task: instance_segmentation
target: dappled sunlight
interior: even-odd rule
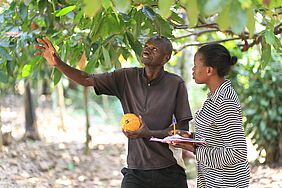
[[[0,187],[12,185],[13,184],[33,187],[39,185],[45,187],[68,187],[83,186],[97,188],[116,188],[120,187],[122,176],[120,170],[125,166],[127,138],[123,135],[118,121],[115,123],[103,124],[94,117],[91,117],[91,124],[90,133],[92,137],[90,155],[84,155],[85,129],[85,120],[83,115],[76,114],[73,110],[67,109],[65,115],[65,130],[60,129],[60,121],[59,114],[56,110],[52,110],[51,105],[41,105],[36,109],[39,133],[43,141],[33,142],[18,142],[24,133],[24,112],[20,105],[21,97],[13,97],[6,99],[9,105],[4,106],[1,113],[5,131],[11,131],[16,140],[8,147],[4,147],[3,151],[0,155],[1,160],[0,165],[0,177],[6,180],[0,183]],[[274,169],[263,166],[251,168],[251,188],[266,187],[269,185],[274,188],[282,187],[281,168]],[[196,188],[196,167],[195,159],[190,157],[185,159],[189,188]],[[248,152],[248,160],[252,163],[257,159],[258,155],[255,145],[254,147],[249,138],[247,138]],[[190,126],[193,130],[193,121]]]
[[[8,106],[4,106],[1,113],[5,131],[12,131],[13,135],[15,139],[10,147],[4,147],[2,153],[0,153],[1,160],[0,165],[0,177],[6,181],[0,183],[0,187],[5,186],[10,186],[13,181],[17,185],[28,186],[61,187],[70,187],[82,185],[89,187],[99,188],[103,187],[116,188],[120,187],[122,176],[120,171],[125,164],[126,154],[125,156],[125,149],[126,138],[121,131],[118,121],[116,125],[96,123],[92,118],[90,131],[92,138],[90,154],[88,156],[84,155],[85,129],[85,121],[83,116],[75,114],[75,112],[67,110],[65,114],[65,130],[60,128],[60,122],[59,113],[51,109],[51,105],[45,105],[36,109],[38,128],[42,141],[32,142],[19,142],[24,133],[24,114],[23,109],[20,104],[21,102],[21,97],[13,97],[8,99]]]

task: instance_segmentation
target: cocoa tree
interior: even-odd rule
[[[88,73],[94,73],[98,70],[108,70],[121,67],[121,60],[138,60],[144,41],[152,35],[164,35],[173,41],[176,55],[189,46],[198,46],[210,43],[223,43],[228,47],[244,56],[251,49],[258,49],[260,58],[258,69],[262,70],[266,67],[271,66],[272,55],[276,53],[281,54],[282,13],[281,0],[254,0],[250,1],[230,0],[109,0],[85,0],[81,1],[71,0],[28,0],[24,1],[2,1],[0,12],[0,76],[0,88],[7,87],[7,82],[12,83],[16,80],[25,79],[38,80],[51,78],[56,85],[61,78],[61,73],[56,69],[52,70],[43,63],[43,58],[33,58],[35,37],[49,36],[54,44],[63,60],[72,66],[76,66],[84,51],[87,61],[85,69]]]

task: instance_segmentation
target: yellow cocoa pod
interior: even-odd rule
[[[121,124],[123,130],[127,132],[136,131],[140,128],[141,124],[139,117],[134,114],[130,113],[127,113],[122,116],[120,124]]]

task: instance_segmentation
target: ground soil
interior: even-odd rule
[[[116,188],[120,187],[122,176],[120,170],[125,166],[127,138],[121,133],[119,125],[106,125],[94,119],[91,119],[92,126],[90,131],[92,136],[91,149],[89,155],[84,155],[85,125],[84,115],[80,115],[68,108],[65,114],[65,131],[61,128],[59,112],[43,102],[39,104],[36,110],[39,133],[41,137],[41,141],[30,141],[22,142],[21,138],[24,133],[24,110],[19,97],[10,97],[5,99],[2,103],[1,114],[4,131],[12,130],[12,134],[14,139],[11,145],[5,146],[0,154],[0,188],[41,188],[45,187],[58,188],[64,187],[90,188]],[[251,188],[282,188],[282,168],[272,168],[262,165],[251,167]],[[193,179],[188,179],[189,188],[195,187],[195,174],[189,177]],[[191,158],[187,164],[189,169],[195,169],[194,164]]]

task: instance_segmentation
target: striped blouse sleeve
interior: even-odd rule
[[[222,168],[223,166],[227,166],[235,164],[246,160],[247,156],[247,150],[245,136],[242,127],[242,117],[240,107],[240,105],[233,100],[229,99],[227,100],[225,99],[218,107],[216,120],[215,123],[217,126],[220,134],[223,140],[223,147],[213,147],[201,146],[196,149],[196,159],[204,164],[208,167],[213,168]]]

